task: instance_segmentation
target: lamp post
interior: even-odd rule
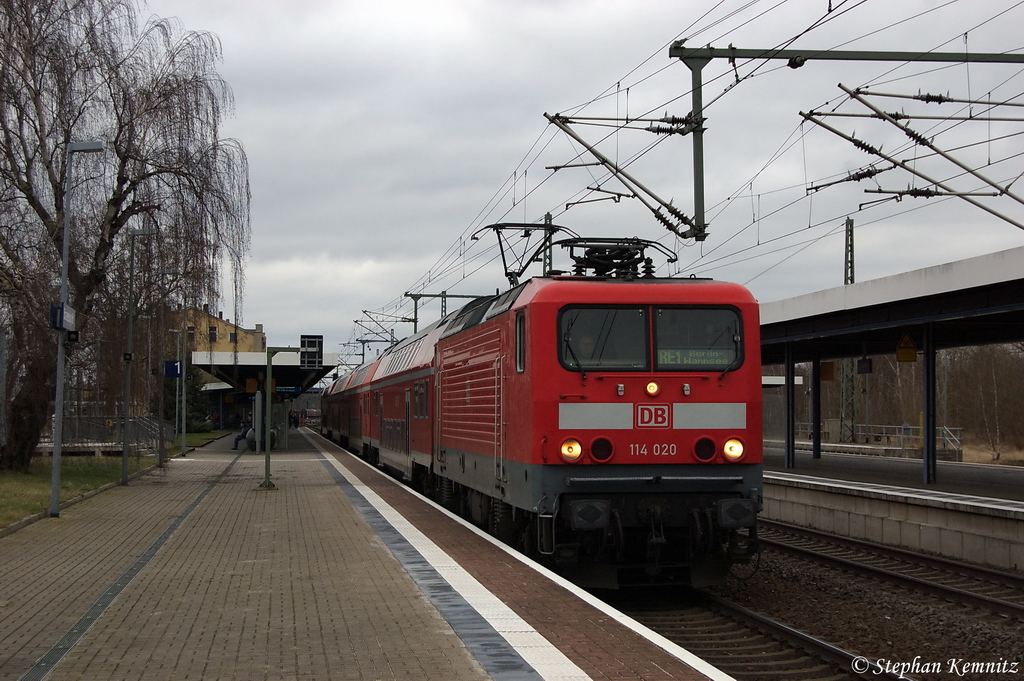
[[[166,378],[165,349],[165,335],[161,332],[160,349],[160,356],[161,376],[159,398],[159,432],[158,467],[163,469],[165,452],[164,421],[164,391]],[[174,268],[161,270],[163,293],[159,310],[159,323],[161,330],[165,329],[164,316],[169,289],[165,276],[176,276],[181,274],[181,270]],[[175,404],[177,409],[177,389],[175,395]],[[175,416],[175,428],[177,428],[177,416]],[[179,330],[168,330],[177,333]]]
[[[157,234],[156,227],[147,227],[129,231],[130,251],[127,333],[126,351],[124,355],[125,367],[125,383],[123,417],[124,421],[123,432],[122,468],[121,485],[128,485],[129,431],[130,403],[131,383],[131,370],[133,355],[133,329],[134,297],[133,286],[135,237]]]
[[[274,489],[275,485],[270,478],[270,462],[271,436],[273,420],[273,403],[274,387],[272,375],[273,358],[276,354],[285,352],[298,353],[298,349],[287,347],[267,347],[267,365],[265,386],[266,402],[265,431],[264,440],[265,464],[265,479],[259,486],[264,489]],[[287,431],[287,424],[285,430]]]
[[[187,316],[187,312],[188,306],[187,301],[190,296],[184,294],[182,299],[183,307],[183,326],[181,338],[182,341],[181,380],[181,456],[185,458],[186,454],[187,416],[187,407],[186,392],[187,388],[186,373],[186,369],[188,365],[188,354],[187,335],[188,331]]]
[[[151,363],[152,355],[152,339],[151,335],[152,319],[151,315],[140,315],[139,318],[147,321],[147,362],[146,373],[147,377],[146,384],[147,390],[146,403],[146,412],[147,416],[152,416],[152,410],[151,382],[152,370]]]
[[[182,348],[181,371],[182,376],[180,380],[181,384],[181,457],[186,457],[187,417],[187,404],[186,393],[187,387],[186,372],[186,368],[188,364],[187,323],[185,324],[185,332],[181,335]]]
[[[7,349],[7,332],[5,328],[0,328],[0,405],[7,405],[6,388],[6,371]],[[7,439],[7,423],[6,408],[0,407],[0,447],[5,446]]]
[[[176,334],[175,339],[175,345],[176,353],[175,358],[179,368],[178,376],[175,378],[174,401],[175,407],[174,430],[174,435],[177,435],[179,424],[179,411],[180,405],[179,394],[179,390],[181,382],[181,374],[183,373],[181,365],[181,333],[180,329],[166,329],[170,333]]]
[[[67,328],[58,328],[58,342],[53,454],[52,459],[52,474],[50,516],[59,518],[60,462],[62,443],[64,382],[65,366],[65,346],[67,339]],[[68,295],[68,273],[70,218],[70,210],[72,191],[72,159],[75,152],[102,152],[106,145],[101,141],[71,142],[67,146],[65,163],[66,167],[65,190],[63,205],[64,211],[64,225],[62,249],[60,297],[60,326],[63,327],[63,314],[66,307]]]

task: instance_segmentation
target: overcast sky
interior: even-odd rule
[[[866,113],[870,109],[846,97],[837,84],[889,94],[929,93],[978,102],[1024,102],[1023,66],[815,61],[793,70],[780,61],[715,60],[703,70],[708,237],[703,244],[675,239],[637,199],[590,201],[625,189],[602,168],[546,169],[594,159],[544,118],[544,113],[613,118],[683,116],[690,112],[690,70],[668,54],[672,40],[713,47],[1024,53],[1024,3],[1010,0],[781,0],[741,1],[685,0],[300,0],[150,0],[144,14],[178,18],[186,29],[213,32],[223,44],[222,75],[234,91],[235,107],[222,132],[244,144],[251,169],[253,234],[241,324],[263,324],[271,345],[297,345],[300,333],[323,334],[328,353],[369,334],[353,322],[366,310],[411,317],[405,292],[483,294],[507,285],[492,232],[470,241],[476,230],[499,221],[538,222],[550,211],[556,223],[585,236],[634,236],[658,240],[679,254],[678,264],[661,266],[660,274],[709,276],[746,284],[762,303],[843,284],[843,222],[853,217],[856,229],[856,279],[864,280],[1023,245],[1024,230],[957,197],[914,198],[884,192],[935,186],[901,169],[886,170],[871,180],[826,185],[870,166],[883,170],[892,165],[800,116],[800,112]],[[984,177],[979,178],[917,146],[891,124],[848,116],[817,119],[870,144],[957,192],[992,193],[986,179],[1005,186],[1024,172],[1021,123],[996,118],[1024,118],[1021,108],[950,102],[935,104],[871,95],[869,101],[885,111],[974,120],[911,119],[906,123]],[[691,138],[577,124],[573,128],[657,195],[693,215]],[[973,199],[1023,225],[1024,206],[1009,196]],[[422,301],[421,326],[437,318],[440,306]],[[409,335],[412,324],[398,323],[396,336]],[[232,300],[220,306],[231,317]]]

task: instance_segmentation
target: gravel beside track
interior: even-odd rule
[[[698,591],[682,588],[666,588],[655,593],[648,589],[609,595],[608,600],[631,617],[693,653],[739,681],[758,681],[769,678],[775,681],[844,681],[857,678],[849,673],[850,665],[839,651],[820,646],[818,641],[811,641],[801,634],[724,600]]]
[[[759,569],[745,581],[731,577],[726,585],[712,590],[717,594],[750,609],[840,647],[860,654],[872,662],[913,665],[916,661],[918,670],[906,674],[922,681],[957,678],[978,679],[1019,678],[1024,672],[1024,622],[978,609],[955,604],[936,597],[852,574],[805,559],[765,549],[762,553]],[[1006,670],[1015,669],[1017,673],[965,672],[972,665],[982,663],[1003,664]]]

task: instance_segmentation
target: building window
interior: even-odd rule
[[[213,344],[217,342],[217,326],[213,325],[208,326],[209,343]]]
[[[238,336],[237,332],[230,332],[229,335],[229,342],[232,343],[237,343],[238,341]]]

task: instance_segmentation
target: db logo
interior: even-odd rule
[[[636,408],[636,415],[635,420],[637,428],[669,428],[671,424],[669,416],[670,412],[670,405],[664,404],[638,404]]]

